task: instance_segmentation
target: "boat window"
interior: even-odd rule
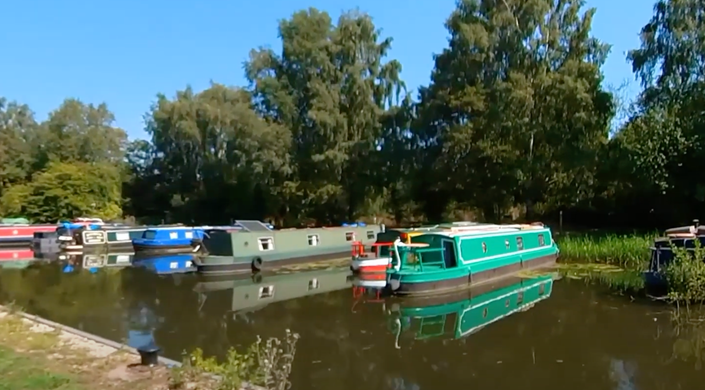
[[[259,245],[259,250],[262,251],[269,251],[274,249],[274,245],[273,238],[271,237],[262,237],[258,239]]]
[[[510,249],[510,243],[508,239],[505,239],[505,245],[506,249]]]
[[[154,239],[156,236],[156,231],[154,230],[148,230],[143,233],[143,238],[146,239]]]
[[[375,234],[374,231],[367,231],[366,234],[367,234],[367,238],[369,239],[373,239],[375,238]]]
[[[259,289],[259,299],[263,299],[272,298],[274,294],[274,286],[264,286]]]
[[[318,280],[315,278],[310,280],[308,286],[308,290],[311,290],[318,289],[319,285]]]
[[[544,236],[543,234],[539,234],[538,237],[539,246],[543,246],[545,245],[545,241]]]
[[[522,250],[524,249],[523,244],[523,238],[521,237],[516,237],[517,246],[517,250]]]
[[[347,232],[345,233],[346,241],[353,241],[355,239],[355,235],[354,232]]]
[[[311,246],[318,246],[320,239],[319,235],[315,234],[311,234],[313,235],[308,235],[308,245]]]
[[[486,306],[483,310],[483,318],[486,318],[488,314],[488,309]]]
[[[523,291],[522,291],[517,294],[517,304],[518,306],[522,304],[523,303],[523,299],[524,295]]]
[[[487,246],[485,242],[482,242],[482,247],[483,253],[487,253]]]
[[[539,287],[539,295],[543,295],[545,292],[545,285],[543,282]]]

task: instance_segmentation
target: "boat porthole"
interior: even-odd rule
[[[507,307],[507,309],[510,305],[510,299],[506,299],[505,303],[505,307]]]
[[[545,292],[545,284],[541,284],[539,287],[539,295],[543,295]]]
[[[510,249],[510,243],[508,239],[505,239],[505,245],[506,249]]]
[[[483,253],[487,253],[487,246],[485,242],[482,242],[482,245]]]
[[[488,309],[486,306],[483,310],[483,318],[486,318],[488,314]]]

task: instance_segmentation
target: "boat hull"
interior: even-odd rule
[[[162,244],[151,244],[132,242],[135,253],[143,254],[147,255],[152,254],[177,254],[196,253],[201,250],[201,245],[193,243],[178,243],[170,244],[166,243]]]
[[[469,268],[461,267],[432,272],[411,274],[390,273],[388,285],[394,293],[402,295],[419,294],[440,293],[498,279],[524,271],[550,267],[555,265],[558,257],[558,253],[551,253],[533,258],[507,264],[473,273]]]
[[[21,245],[30,245],[34,238],[35,233],[42,233],[55,231],[57,227],[56,225],[27,225],[23,226],[0,226],[0,247],[16,246]]]
[[[270,257],[266,255],[259,256],[260,264],[259,268],[254,264],[254,259],[232,257],[226,256],[209,256],[194,259],[198,272],[207,275],[249,272],[256,272],[266,268],[270,268],[314,262],[327,261],[349,258],[350,254],[348,249],[342,247],[339,251],[313,254],[302,252],[295,254],[274,256]]]
[[[351,264],[351,268],[354,272],[365,273],[369,273],[371,272],[376,273],[380,272],[384,273],[389,267],[390,262],[390,258],[386,257],[384,258],[359,258],[352,260]]]

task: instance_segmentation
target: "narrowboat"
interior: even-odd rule
[[[201,297],[202,305],[206,303],[208,295],[225,290],[231,290],[231,311],[235,314],[255,311],[273,303],[345,289],[351,287],[353,278],[348,268],[338,268],[336,269],[326,269],[286,274],[272,274],[266,275],[258,274],[252,277],[243,277],[243,275],[231,275],[232,280],[228,283],[224,280],[213,282],[202,282],[197,284],[194,289]]]
[[[459,339],[475,333],[489,325],[518,312],[525,311],[551,296],[554,278],[548,274],[525,279],[511,276],[453,293],[409,298],[397,303],[387,304],[388,325],[391,333],[395,335],[395,347],[400,350],[402,339],[423,340],[434,338]]]
[[[647,287],[665,287],[665,281],[663,277],[663,272],[668,265],[674,258],[674,249],[683,249],[689,252],[693,253],[698,243],[701,248],[705,248],[705,227],[700,225],[699,220],[695,219],[692,225],[667,229],[664,236],[655,238],[653,246],[650,249],[651,254],[649,266],[644,275],[645,280]],[[705,261],[705,259],[700,259],[701,261]]]
[[[383,231],[378,234],[376,242],[370,246],[370,250],[367,250],[366,246],[360,242],[353,243],[352,258],[351,269],[355,272],[363,273],[374,272],[386,272],[390,265],[391,260],[390,251],[392,245],[398,238],[403,243],[410,244],[413,237],[426,233],[434,231],[445,231],[454,229],[475,228],[481,225],[486,227],[490,225],[473,222],[463,221],[461,222],[455,222],[417,227],[410,228],[390,229],[382,229]]]
[[[232,273],[252,271],[256,272],[268,268],[300,263],[349,258],[352,243],[358,241],[366,245],[374,243],[380,230],[380,225],[353,224],[348,226],[273,230],[260,221],[237,221],[244,228],[238,232],[210,231],[203,242],[209,256],[199,257],[194,260],[200,273]]]
[[[429,232],[413,237],[410,244],[404,244],[398,238],[391,247],[392,266],[387,270],[388,284],[392,291],[398,294],[410,294],[436,292],[455,288],[459,288],[512,274],[522,270],[551,266],[555,264],[559,253],[558,247],[552,238],[551,230],[540,223],[515,225],[502,225],[480,224],[470,227],[466,226]]]
[[[193,254],[167,254],[163,255],[146,257],[138,257],[134,258],[133,265],[135,267],[141,267],[157,274],[170,274],[195,272],[195,267],[193,263]]]
[[[132,239],[141,237],[147,227],[140,227],[121,225],[79,223],[72,222],[62,224],[56,229],[57,239],[59,243],[59,247],[64,250],[90,250],[100,248],[106,248],[106,250],[132,250]],[[45,237],[36,237],[40,240]]]
[[[29,246],[32,243],[35,233],[44,232],[51,232],[56,230],[57,225],[42,225],[20,224],[0,224],[0,246],[14,246],[25,245]]]

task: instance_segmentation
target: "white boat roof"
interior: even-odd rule
[[[500,224],[488,224],[475,223],[471,224],[452,224],[455,226],[441,226],[441,230],[428,232],[428,234],[433,234],[442,235],[450,237],[463,236],[478,236],[509,232],[516,232],[530,230],[543,230],[547,228],[542,224],[508,224],[504,225]]]

